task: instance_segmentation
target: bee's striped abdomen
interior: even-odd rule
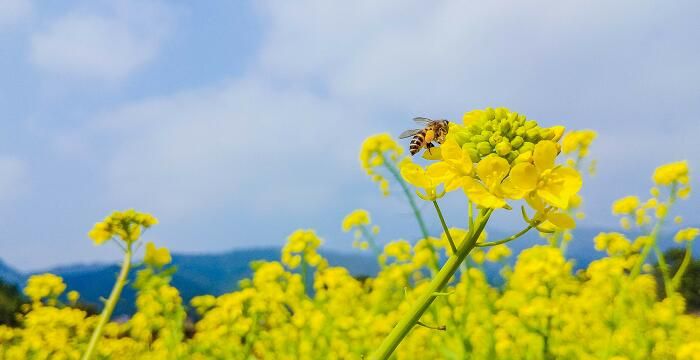
[[[424,145],[426,130],[424,129],[414,135],[410,143],[409,148],[411,155],[414,155],[420,151],[420,150]]]

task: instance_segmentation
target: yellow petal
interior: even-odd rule
[[[455,190],[463,186],[463,178],[461,177],[455,176],[453,177],[452,177],[446,181],[445,182],[445,190],[446,192],[450,192]]]
[[[488,189],[494,189],[495,186],[500,184],[502,180],[506,177],[510,169],[510,167],[506,159],[496,156],[488,156],[480,161],[477,165],[476,171],[479,177]]]
[[[469,112],[468,112],[463,115],[463,122],[465,126],[467,126],[479,120],[483,114],[483,110],[474,110]]]
[[[579,191],[582,185],[582,180],[580,175],[575,169],[566,167],[559,167],[552,170],[552,171],[548,176],[550,179],[547,184],[537,190],[537,194],[548,203],[558,208],[563,209],[568,208],[571,197]]]
[[[536,194],[529,194],[525,199],[528,204],[538,213],[544,213],[545,204],[543,202]]]
[[[458,162],[463,159],[463,155],[462,150],[455,140],[448,140],[440,146],[443,160],[450,162],[451,161]]]
[[[537,185],[538,180],[539,176],[537,170],[533,164],[527,163],[519,163],[512,168],[510,172],[509,179],[511,180],[512,184],[521,189],[526,191],[530,191],[534,189]]]
[[[412,163],[408,163],[401,167],[401,174],[404,179],[409,183],[415,186],[423,188],[428,188],[432,187],[432,183],[429,178],[425,174],[424,169],[420,166],[416,164]]]
[[[423,158],[427,160],[442,160],[441,149],[441,147],[435,147],[430,149],[430,151],[424,151],[422,155]]]
[[[491,193],[481,184],[470,178],[463,179],[465,193],[469,199],[482,208],[490,208],[494,209],[503,207],[507,204],[503,199],[498,197]]]
[[[547,220],[553,224],[560,228],[567,229],[574,229],[576,226],[575,220],[567,214],[563,213],[551,213],[547,215]]]
[[[433,178],[439,181],[442,181],[451,174],[451,166],[444,162],[438,162],[432,164],[427,167],[426,173],[429,177]]]
[[[529,191],[523,189],[519,187],[514,185],[510,177],[502,183],[500,189],[504,196],[510,199],[518,200],[523,198]]]
[[[568,207],[569,196],[565,196],[560,192],[555,192],[551,191],[551,187],[545,187],[547,188],[538,189],[537,194],[540,198],[549,204],[560,209],[567,209]]]
[[[551,141],[540,141],[534,148],[533,156],[534,162],[539,172],[541,172],[547,169],[550,169],[554,167],[555,159],[558,153],[557,144]]]

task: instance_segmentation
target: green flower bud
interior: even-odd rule
[[[537,122],[533,120],[526,120],[524,124],[525,128],[529,130],[537,127]]]
[[[516,149],[518,149],[523,145],[524,141],[524,139],[520,136],[515,136],[510,142],[512,147]]]
[[[461,132],[457,132],[453,135],[455,139],[455,140],[458,144],[462,145],[469,142],[471,138],[471,136],[469,133]]]
[[[500,135],[496,133],[494,133],[489,139],[489,143],[494,146],[502,141],[503,137]]]
[[[519,150],[521,154],[528,151],[533,151],[534,149],[535,144],[534,144],[531,142],[524,142],[522,146],[517,150]]]
[[[547,128],[540,130],[540,137],[545,140],[551,140],[553,139],[555,134],[551,129]]]
[[[478,153],[481,155],[486,155],[492,152],[492,148],[491,144],[485,141],[478,143],[477,146]]]
[[[490,138],[493,133],[492,132],[487,130],[483,130],[481,133],[482,137],[483,136],[485,140]]]
[[[491,108],[487,108],[484,113],[486,120],[491,120],[495,118],[496,116],[495,110]]]
[[[504,157],[509,161],[507,162],[511,163],[516,159],[519,154],[518,151],[511,151]]]
[[[538,128],[532,128],[528,130],[527,130],[525,135],[525,139],[530,142],[535,143],[539,142],[541,140],[540,136],[540,132]]]
[[[502,122],[500,125],[500,132],[503,134],[508,134],[511,129],[511,123],[513,122],[505,121],[507,122]]]
[[[502,119],[507,117],[508,115],[508,110],[505,108],[497,108],[495,111],[496,118],[498,119]]]
[[[466,150],[470,157],[472,161],[472,162],[477,163],[480,159],[477,149],[474,147],[468,147]],[[473,144],[468,144],[471,145]]]
[[[475,135],[471,137],[471,142],[476,143],[474,144],[479,143],[485,141],[487,141],[488,138],[481,135]]]
[[[511,146],[509,142],[507,141],[503,141],[498,143],[495,147],[495,149],[496,153],[500,156],[506,156],[511,150]]]
[[[523,136],[525,134],[526,130],[524,126],[520,126],[516,129],[515,134],[518,136]]]

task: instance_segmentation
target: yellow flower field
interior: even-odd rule
[[[546,126],[505,108],[468,111],[460,121],[452,122],[444,142],[416,159],[404,155],[404,147],[388,134],[370,135],[360,149],[360,164],[383,194],[398,192],[414,212],[405,221],[421,231],[403,235],[416,241],[380,239],[380,229],[366,209],[351,211],[339,226],[354,234],[354,247],[374,254],[381,270],[375,277],[356,279],[344,268],[332,265],[317,251],[324,241],[311,228],[291,232],[277,262],[253,262],[254,276],[241,282],[238,290],[217,297],[205,294],[184,305],[178,290],[170,284],[173,271],[169,250],[145,243],[144,268],[139,270],[134,284],[125,284],[145,229],[157,225],[156,217],[132,210],[116,211],[90,229],[89,236],[96,245],[114,240],[124,252],[122,269],[100,315],[92,316],[74,306],[80,297],[52,273],[31,277],[23,292],[31,301],[18,315],[20,327],[0,326],[0,359],[531,359],[700,359],[700,317],[685,312],[685,301],[677,291],[700,229],[684,226],[673,205],[690,197],[690,170],[684,161],[659,166],[651,178],[648,199],[633,193],[611,204],[613,215],[620,218],[620,232],[601,233],[593,239],[573,238],[572,230],[583,216],[583,200],[579,193],[596,164],[587,156],[597,134],[590,130],[568,131],[562,126]],[[566,247],[572,241],[589,241],[607,256],[576,272]],[[686,248],[686,256],[675,274],[667,265],[658,243],[662,232],[674,231],[674,240]],[[110,316],[125,285],[137,288],[136,311],[127,321],[115,322]],[[487,232],[499,226],[490,216],[499,211],[522,222],[522,230],[502,239],[492,239]],[[505,261],[514,254],[507,245],[529,232],[539,232],[544,241],[519,253],[512,267]],[[448,196],[463,199],[464,216],[445,217],[439,203]],[[505,284],[497,286],[488,283],[483,264],[488,262],[500,265]],[[659,263],[665,298],[658,298],[656,281],[651,272],[651,263]],[[442,223],[443,233],[428,233],[424,217],[434,217]],[[195,309],[199,317],[193,325],[187,323],[186,309]],[[431,203],[422,212],[419,202]]]

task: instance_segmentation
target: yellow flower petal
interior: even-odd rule
[[[425,188],[432,188],[432,183],[429,178],[425,174],[425,172],[422,167],[416,164],[412,163],[408,163],[401,167],[401,174],[404,179],[411,184],[418,187]]]
[[[574,229],[576,226],[575,220],[567,214],[563,213],[551,213],[547,215],[547,220],[558,227],[564,229]]]
[[[497,184],[498,186],[501,182],[508,174],[510,167],[507,160],[497,156],[488,156],[478,163],[476,171],[479,177],[488,189],[494,189]]]
[[[441,149],[441,147],[435,147],[430,149],[430,151],[424,151],[422,155],[422,157],[426,160],[434,160],[432,161],[438,160],[442,160]]]
[[[557,144],[551,141],[541,141],[534,147],[533,158],[534,162],[539,172],[541,172],[547,169],[550,169],[554,167],[555,159],[558,153]]]
[[[515,199],[513,200],[522,199],[529,191],[523,189],[513,184],[511,178],[509,177],[501,184],[500,189],[504,196],[510,199]]]
[[[464,191],[468,198],[479,206],[485,208],[503,208],[506,204],[505,200],[496,196],[488,191],[483,185],[470,178],[465,178],[463,182],[464,184]]]
[[[462,149],[455,140],[448,140],[440,146],[443,160],[449,162],[458,162],[462,161],[463,157]]]
[[[475,122],[480,119],[484,111],[482,110],[475,110],[468,112],[463,115],[463,122],[465,126],[467,126]]]
[[[519,163],[512,168],[510,172],[509,179],[511,180],[512,184],[521,189],[526,191],[530,191],[536,188],[539,176],[537,170],[533,164],[527,163]]]
[[[428,176],[435,179],[441,181],[450,175],[451,168],[447,163],[443,162],[437,162],[437,163],[430,164],[426,170],[427,177]]]
[[[530,196],[525,197],[526,202],[534,209],[539,213],[544,213],[545,208],[545,204],[543,202],[540,198],[533,194],[528,195]]]

